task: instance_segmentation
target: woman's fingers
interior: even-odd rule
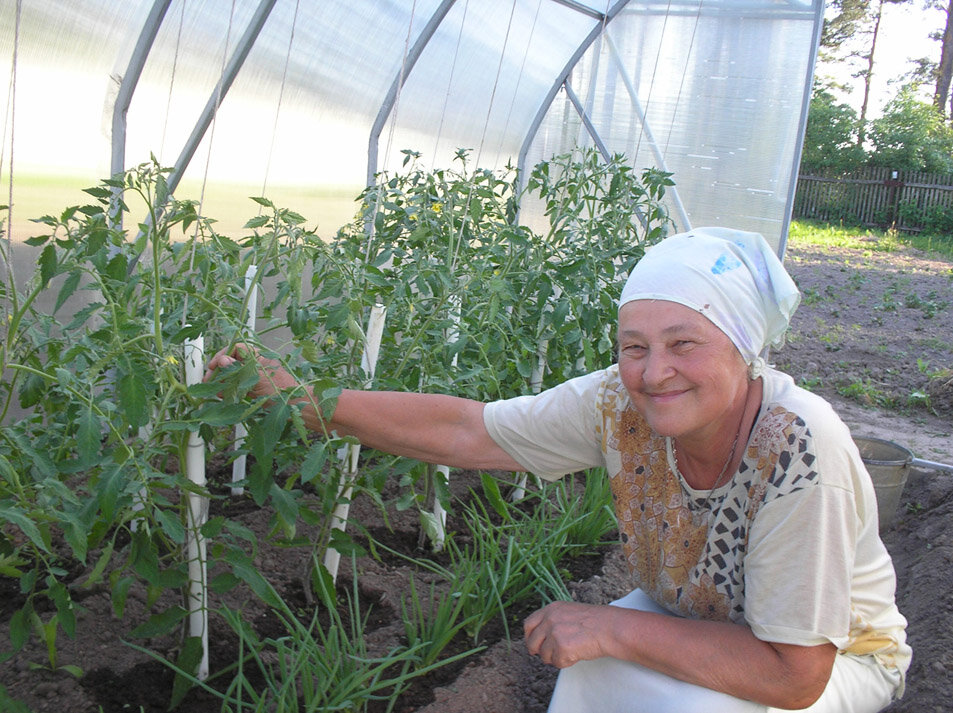
[[[543,662],[562,669],[582,660],[591,660],[605,655],[603,648],[604,624],[607,617],[613,613],[609,608],[571,602],[554,602],[530,615],[524,622],[524,633],[528,652],[539,657]]]
[[[220,350],[209,360],[206,366],[206,370],[203,377],[203,381],[209,381],[217,369],[226,367],[243,360],[249,356],[257,356],[257,352],[252,348],[242,343],[238,343],[230,348],[227,347]]]

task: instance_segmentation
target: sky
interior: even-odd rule
[[[928,39],[931,33],[942,28],[944,23],[943,11],[922,9],[923,0],[912,0],[912,3],[901,5],[885,3],[875,56],[874,75],[871,90],[871,118],[879,115],[883,107],[896,93],[898,86],[889,82],[914,67],[910,59],[927,56],[936,61],[940,53],[940,42]],[[848,80],[855,89],[847,99],[849,104],[859,109],[862,99],[863,86],[861,80]]]

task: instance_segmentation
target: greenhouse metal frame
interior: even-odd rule
[[[275,183],[370,185],[378,171],[397,169],[403,150],[418,150],[433,166],[446,165],[459,148],[474,151],[478,165],[526,167],[579,146],[595,146],[605,157],[622,152],[636,169],[651,166],[671,172],[676,185],[667,198],[678,229],[717,223],[760,232],[783,253],[823,14],[823,3],[767,0],[601,0],[447,0],[324,2],[301,0],[237,0],[229,6],[193,0],[143,0],[117,5],[101,0],[5,2],[0,17],[4,58],[11,78],[4,124],[5,170],[38,170],[28,142],[20,138],[30,125],[34,101],[22,98],[30,80],[16,75],[35,62],[56,74],[57,66],[96,76],[97,67],[113,67],[99,102],[111,114],[107,136],[109,163],[94,170],[113,175],[152,156],[173,167],[172,183],[201,171],[194,157],[205,147],[204,183],[246,172],[249,179]],[[54,49],[45,41],[51,31],[59,38]],[[162,128],[153,118],[165,111]],[[72,139],[95,144],[87,135]]]

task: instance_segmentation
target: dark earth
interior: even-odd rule
[[[794,243],[788,246],[786,264],[805,295],[786,345],[772,355],[773,361],[804,385],[830,399],[855,434],[882,438],[909,448],[918,460],[910,469],[899,508],[881,531],[897,568],[899,605],[909,621],[908,637],[915,651],[906,696],[887,709],[895,713],[938,713],[953,709],[953,471],[920,463],[953,464],[953,263],[907,248],[884,253],[875,238],[861,238],[862,248],[820,248]],[[172,676],[166,667],[123,642],[132,628],[146,618],[144,589],[133,587],[124,620],[115,618],[106,589],[79,590],[78,637],[58,640],[58,663],[80,667],[83,676],[33,666],[46,662],[46,649],[35,641],[0,666],[0,681],[23,706],[9,711],[90,713],[155,712],[167,710]],[[394,711],[509,713],[545,711],[557,672],[526,653],[519,624],[534,606],[508,613],[510,641],[499,621],[483,631],[484,650],[436,672],[412,687],[399,701]],[[364,557],[356,560],[361,607],[371,611],[367,637],[371,650],[386,650],[404,637],[400,605],[411,569],[400,557]],[[570,566],[574,599],[602,604],[630,591],[618,548],[612,546],[601,554],[575,559]],[[309,553],[263,545],[256,564],[290,603],[306,606],[302,581]],[[417,554],[417,516],[409,511],[388,514],[388,529],[375,505],[358,498],[350,511],[379,539],[400,552]],[[220,619],[212,618],[211,652],[213,671],[234,659],[236,638]],[[265,634],[274,624],[272,616],[247,595],[235,590],[223,603],[242,607],[243,619]],[[8,647],[7,623],[17,596],[17,583],[0,577],[0,640]],[[237,518],[264,537],[267,517],[247,501],[226,505]],[[219,710],[219,705],[206,694],[192,693],[177,709],[186,713]],[[463,472],[451,475],[452,494],[462,499],[480,483],[476,474]],[[178,639],[162,637],[137,642],[164,656],[173,656]],[[342,567],[338,588],[351,589],[350,562]],[[462,530],[457,508],[450,514],[449,531]]]

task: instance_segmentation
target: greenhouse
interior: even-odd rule
[[[0,257],[3,322],[0,397],[0,709],[21,711],[21,695],[78,710],[285,710],[424,711],[473,657],[520,637],[518,619],[542,604],[573,598],[567,582],[603,562],[603,547],[619,527],[605,468],[586,468],[553,484],[524,468],[483,470],[361,446],[361,439],[328,426],[344,395],[374,391],[502,403],[613,367],[619,353],[616,324],[622,287],[650,248],[674,235],[705,227],[761,234],[770,266],[784,256],[824,10],[821,0],[128,0],[1,0],[0,68],[7,79],[0,150]],[[523,693],[549,698],[554,671]],[[740,449],[740,424],[716,485]],[[49,685],[38,694],[33,670]]]
[[[399,167],[403,149],[421,153],[426,166],[446,166],[458,149],[468,149],[478,167],[528,166],[580,146],[595,146],[605,156],[620,152],[636,168],[651,166],[672,173],[676,186],[668,199],[678,228],[725,224],[763,233],[775,246],[781,244],[790,211],[822,14],[822,2],[699,1],[691,2],[449,0],[324,2],[112,2],[16,0],[2,5],[2,67],[9,80],[4,116],[4,183],[13,175],[12,196],[18,199],[16,175],[55,169],[95,180],[156,157],[162,166],[175,166],[174,180],[198,180],[211,203],[237,181],[256,186],[364,186],[380,171]]]

